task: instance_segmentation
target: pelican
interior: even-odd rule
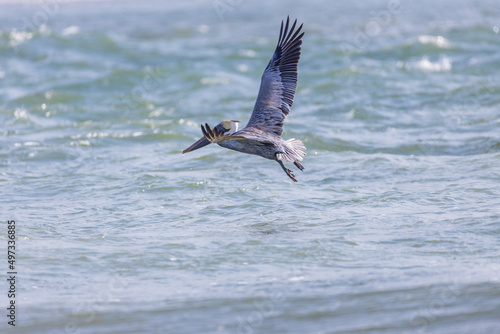
[[[215,143],[225,148],[249,154],[258,155],[264,158],[277,161],[288,176],[297,183],[294,173],[284,165],[282,161],[291,162],[302,172],[305,168],[299,163],[306,154],[306,148],[300,140],[293,138],[285,141],[281,136],[283,131],[283,123],[291,109],[297,84],[297,68],[300,57],[303,33],[301,34],[302,24],[296,29],[297,19],[289,29],[289,17],[287,17],[286,24],[282,21],[278,43],[273,55],[262,76],[260,88],[253,112],[245,128],[238,131],[239,120],[224,120],[212,129],[208,124],[201,125],[203,137],[185,150],[183,154],[203,147],[211,143]]]

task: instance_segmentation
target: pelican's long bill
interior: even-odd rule
[[[196,150],[205,146],[206,146],[212,142],[208,141],[205,137],[203,137],[201,138],[188,148],[183,151],[182,153],[184,154],[188,152]]]

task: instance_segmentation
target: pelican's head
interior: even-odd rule
[[[229,132],[229,136],[238,131],[238,129],[239,121],[235,120],[226,120],[221,122],[216,126],[216,127],[219,132],[220,133],[224,133]],[[183,154],[201,148],[210,144],[210,141],[208,140],[204,137],[202,137],[196,142],[188,148],[182,152]]]
[[[217,125],[218,130],[224,129],[224,133],[225,132],[229,131],[229,135],[231,135],[236,132],[238,131],[239,121],[235,120],[227,120],[223,121]]]

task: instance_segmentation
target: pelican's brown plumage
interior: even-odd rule
[[[282,160],[294,163],[301,171],[305,168],[299,163],[306,154],[306,149],[303,143],[297,139],[284,140],[281,136],[283,131],[283,123],[290,112],[292,106],[297,84],[297,67],[300,58],[303,32],[301,34],[302,24],[296,29],[297,19],[290,28],[289,16],[286,23],[282,22],[277,46],[271,59],[262,76],[260,90],[250,119],[246,127],[238,132],[238,121],[223,121],[212,129],[207,124],[201,126],[203,137],[182,153],[187,153],[212,143],[216,143],[223,147],[245,153],[258,155],[268,159],[277,161],[286,173],[293,181],[297,182],[292,171],[284,166]]]

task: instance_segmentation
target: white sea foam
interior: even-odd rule
[[[434,72],[449,71],[452,67],[452,63],[449,57],[445,56],[440,57],[437,61],[431,61],[427,56],[423,56],[420,60],[412,62],[404,62],[400,61],[397,63],[397,67],[402,68],[409,70],[415,69],[426,72]]]
[[[441,48],[449,48],[451,44],[450,44],[449,40],[448,40],[442,36],[425,35],[421,35],[418,37],[418,41],[422,44],[431,44],[437,46]]]
[[[63,30],[62,33],[63,36],[67,36],[76,34],[80,32],[80,28],[78,26],[72,25]]]
[[[30,40],[34,37],[32,32],[22,31],[18,31],[14,29],[10,34],[10,46],[15,47],[26,41]]]
[[[438,61],[434,62],[430,61],[425,55],[421,60],[415,63],[415,68],[419,69],[423,71],[438,72],[443,71],[447,71],[451,70],[452,64],[451,66],[451,61],[448,57],[444,56],[439,59]]]

